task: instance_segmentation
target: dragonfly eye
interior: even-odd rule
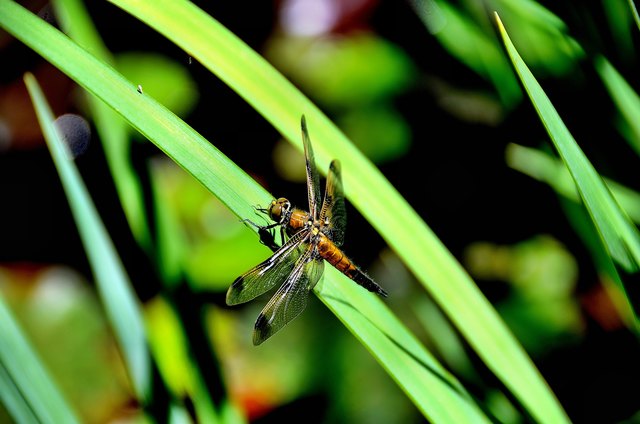
[[[268,212],[271,219],[276,222],[280,222],[284,218],[285,218],[288,211],[290,210],[291,206],[290,202],[285,198],[280,198],[273,201],[269,207]]]

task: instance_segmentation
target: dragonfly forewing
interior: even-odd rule
[[[308,246],[307,250],[299,257],[293,269],[287,279],[261,312],[256,321],[254,330],[253,341],[254,345],[258,345],[270,337],[295,318],[305,309],[310,290],[314,287],[323,273],[324,265],[323,259],[314,254],[313,246]]]
[[[324,231],[338,248],[343,244],[346,225],[346,211],[340,164],[338,160],[333,160],[330,165],[329,171],[327,175],[326,188],[325,195],[320,216],[320,222],[328,221],[328,228]]]
[[[303,232],[299,232],[292,237],[269,258],[236,279],[227,292],[226,301],[227,305],[234,305],[247,302],[268,291],[276,285],[281,284],[286,279],[294,265],[306,250],[307,245],[304,239],[309,238],[309,234]]]
[[[315,158],[307,128],[305,116],[303,115],[301,119],[301,126],[306,165],[307,184],[309,207],[309,212],[314,220],[318,219],[321,205],[319,178],[319,174],[316,168]]]

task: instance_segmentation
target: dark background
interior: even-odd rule
[[[490,91],[493,87],[449,53],[426,29],[407,1],[369,1],[343,20],[332,31],[342,35],[364,28],[399,46],[412,60],[420,75],[391,101],[409,125],[412,133],[410,150],[401,157],[377,164],[381,171],[416,210],[445,245],[462,263],[467,245],[480,239],[500,245],[512,245],[540,234],[552,235],[573,255],[580,269],[574,297],[581,303],[599,288],[601,277],[587,248],[568,220],[559,198],[551,188],[505,165],[504,153],[508,142],[551,149],[545,131],[527,98],[506,113],[498,126],[463,121],[440,107],[432,91],[419,81],[426,76],[446,81],[460,89]],[[63,264],[80,271],[91,281],[91,272],[50,156],[31,119],[10,122],[16,132],[0,153],[0,264],[25,270],[45,264]],[[563,19],[569,33],[586,51],[586,55],[568,75],[540,77],[541,84],[588,158],[601,174],[638,190],[638,158],[614,127],[615,108],[592,67],[591,58],[595,51],[606,56],[638,92],[638,54],[631,58],[622,56],[604,18],[601,2],[539,2]],[[620,422],[640,410],[635,384],[640,377],[638,340],[622,324],[607,328],[588,309],[583,309],[584,329],[578,341],[549,349],[533,359],[574,422]],[[270,152],[281,136],[250,106],[196,61],[186,67],[199,89],[199,101],[185,120],[244,170],[259,177],[267,189],[275,194],[299,193],[298,202],[304,202],[304,186],[287,181],[275,172]],[[31,107],[22,87],[22,74],[28,69],[44,80],[43,86],[57,113],[80,111],[71,94],[73,83],[5,33],[0,36],[2,64],[0,74],[1,120],[9,120]],[[100,144],[95,139],[77,163],[130,274],[144,273],[146,264],[131,235],[118,202]],[[157,51],[185,65],[188,56],[158,34],[106,2],[89,2],[88,8],[110,51]],[[276,28],[279,2],[197,2],[200,6],[257,51],[261,52]],[[371,264],[385,245],[356,211],[349,205],[348,249],[364,264]],[[510,295],[510,286],[478,279],[479,286],[492,302],[499,302]],[[136,144],[133,153],[134,163],[141,165],[158,151],[151,145]],[[34,11],[53,17],[40,2],[21,2]],[[141,299],[150,298],[158,287],[138,287]],[[254,140],[249,148],[237,140]],[[638,32],[636,27],[632,39],[637,46]],[[326,110],[330,118],[341,112]]]

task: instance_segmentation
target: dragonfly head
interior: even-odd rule
[[[273,221],[277,222],[281,222],[287,219],[288,213],[291,209],[291,203],[285,198],[281,198],[272,201],[267,211],[269,216]]]

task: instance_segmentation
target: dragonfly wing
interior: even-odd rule
[[[326,185],[326,190],[320,218],[322,223],[327,217],[328,223],[328,235],[335,245],[339,247],[343,244],[346,225],[346,213],[345,200],[341,175],[341,168],[338,160],[333,160],[330,165]]]
[[[317,257],[305,265],[305,273],[308,277],[307,278],[307,287],[308,291],[311,291],[319,281],[324,271],[324,265],[325,261],[321,257]]]
[[[307,128],[305,116],[303,115],[301,119],[301,126],[303,143],[305,155],[306,165],[307,183],[309,206],[309,211],[313,219],[318,219],[321,199],[320,197],[319,176],[315,162],[315,158]]]
[[[264,308],[255,323],[253,339],[253,345],[259,345],[295,318],[305,309],[310,290],[315,286],[322,274],[324,267],[324,260],[312,253],[314,248],[310,247],[299,258],[292,272],[284,283]]]
[[[280,284],[285,281],[296,263],[307,249],[310,232],[300,231],[291,238],[270,257],[266,260],[242,275],[235,280],[228,290],[225,302],[229,305],[235,305],[249,301],[273,288],[275,285]]]

